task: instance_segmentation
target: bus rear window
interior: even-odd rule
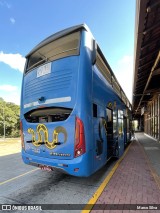
[[[71,113],[72,111],[72,109],[66,108],[57,108],[54,107],[50,108],[46,108],[33,110],[25,114],[24,116],[27,122],[32,123],[43,123],[52,122],[63,121],[67,119]]]
[[[80,32],[76,32],[71,34],[70,34],[58,39],[51,42],[45,45],[38,49],[32,54],[28,57],[27,66],[25,73],[26,73],[31,69],[39,66],[47,62],[49,62],[61,58],[73,55],[77,55],[79,54],[80,38]]]

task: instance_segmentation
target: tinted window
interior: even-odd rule
[[[27,66],[26,72],[31,69],[41,65],[47,62],[55,60],[72,55],[77,55],[79,54],[80,38],[80,32],[76,32],[58,39],[51,42],[42,47],[29,56]]]
[[[52,122],[63,121],[67,119],[71,113],[72,111],[72,109],[64,108],[55,108],[51,107],[53,108],[46,108],[33,110],[25,114],[24,116],[27,121],[27,122],[34,123],[41,123]]]
[[[95,104],[93,104],[93,117],[97,117],[97,105]]]

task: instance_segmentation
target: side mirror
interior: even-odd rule
[[[96,56],[97,48],[97,44],[95,40],[93,38],[93,44],[92,57],[92,64],[93,66],[96,62]]]

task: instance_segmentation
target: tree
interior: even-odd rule
[[[5,124],[6,136],[13,137],[19,137],[19,136],[20,124],[19,126],[20,120],[19,116],[20,114],[20,107],[14,103],[6,102],[1,98],[0,99],[0,136],[3,136],[4,126],[4,116],[5,118]],[[4,111],[4,115],[3,113]]]

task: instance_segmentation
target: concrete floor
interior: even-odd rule
[[[114,165],[115,161],[110,162],[100,170],[90,177],[84,178],[75,177],[60,173],[56,171],[52,172],[46,172],[31,166],[26,165],[22,162],[20,153],[14,154],[0,157],[0,204],[86,204],[103,181]],[[56,212],[58,211],[47,211],[50,212]],[[80,210],[73,212],[81,212]],[[63,210],[58,212],[65,212]],[[67,213],[72,211],[68,210]],[[40,210],[35,212],[41,212]]]
[[[4,155],[0,156],[0,204],[54,204],[86,204],[90,199],[106,177],[112,169],[116,162],[117,161],[111,161],[106,164],[103,168],[90,177],[86,178],[82,178],[70,176],[56,171],[50,172],[43,171],[34,167],[26,165],[22,162],[21,153],[11,154],[9,149],[9,152]],[[150,138],[146,137],[143,133],[135,133],[136,137],[147,155],[152,168],[155,175],[159,180],[160,174],[160,144]],[[65,212],[71,212],[71,210],[63,210],[58,211],[58,213]],[[5,147],[1,141],[0,146],[1,151]],[[44,211],[49,213],[53,212],[57,212],[57,209],[52,211]],[[81,212],[81,210],[74,211],[72,212]],[[17,153],[19,149],[19,144],[17,147]],[[19,211],[13,211],[16,212],[21,212]],[[35,211],[38,212],[43,212],[41,211]]]
[[[159,143],[150,137],[146,136],[144,133],[140,132],[138,133],[135,134],[135,135],[139,142],[142,146],[144,148],[145,152],[146,153],[151,164],[151,165],[160,178],[160,143]]]

